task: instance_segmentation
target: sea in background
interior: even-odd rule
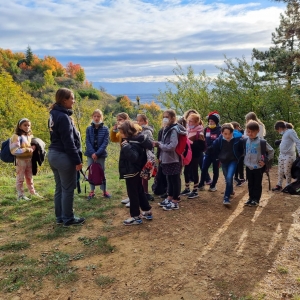
[[[122,94],[128,96],[129,98],[132,102],[136,102],[136,97],[138,96],[140,99],[140,104],[149,104],[153,101],[157,104],[161,106],[161,104],[157,101],[158,100],[154,97],[158,95],[156,94],[150,94],[144,93],[146,94]],[[115,96],[120,96],[118,95],[112,95]]]

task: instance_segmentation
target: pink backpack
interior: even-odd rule
[[[96,162],[92,162],[94,163],[90,164],[84,174],[84,176],[85,180],[89,182],[90,184],[95,185],[95,186],[100,185],[105,181],[105,177],[104,172],[100,164]],[[85,175],[88,170],[89,172],[88,177]]]

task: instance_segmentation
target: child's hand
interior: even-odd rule
[[[261,159],[258,163],[262,168],[265,164],[266,163],[262,160]]]
[[[33,150],[34,152],[36,148],[36,146],[35,145],[31,145],[31,147]]]
[[[82,168],[83,164],[82,163],[78,165],[76,165],[76,171],[80,171]]]
[[[128,143],[127,139],[126,141],[125,139],[121,144],[122,147],[126,146]]]
[[[94,152],[91,157],[92,157],[93,160],[97,160],[98,158],[96,154]]]
[[[158,142],[157,141],[153,141],[152,143],[153,147],[157,147],[158,146]]]

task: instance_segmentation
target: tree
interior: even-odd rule
[[[33,53],[30,47],[31,46],[28,46],[26,52],[26,56],[25,54],[26,58],[26,63],[28,66],[32,66],[31,65],[33,61]]]
[[[77,81],[83,83],[85,79],[85,73],[83,68],[81,68],[80,64],[74,64],[71,62],[69,62],[66,67],[66,72],[67,76],[71,78],[76,80]]]
[[[272,43],[275,45],[271,47],[266,52],[255,49],[253,49],[253,57],[258,60],[258,67],[260,71],[264,72],[263,80],[272,80],[274,75],[283,81],[288,88],[300,81],[300,5],[299,0],[294,0],[292,1],[288,1],[287,8],[284,14],[280,14],[280,23],[279,27],[275,29],[275,33],[272,33]]]

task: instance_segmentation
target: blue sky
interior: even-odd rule
[[[156,93],[158,88],[164,88],[167,78],[172,78],[172,71],[176,66],[176,60],[184,68],[191,65],[196,73],[206,70],[207,74],[215,76],[218,71],[215,66],[222,66],[225,54],[228,58],[243,57],[250,59],[253,47],[263,50],[271,46],[271,34],[279,24],[279,15],[285,8],[282,3],[271,1],[211,1],[165,0],[161,1],[121,0],[110,1],[106,0],[7,0],[0,2],[0,48],[24,52],[29,44],[34,53],[41,57],[48,55],[54,56],[64,65],[71,61],[79,64],[84,68],[88,80],[93,82],[97,88],[100,84],[112,94],[149,92]]]

